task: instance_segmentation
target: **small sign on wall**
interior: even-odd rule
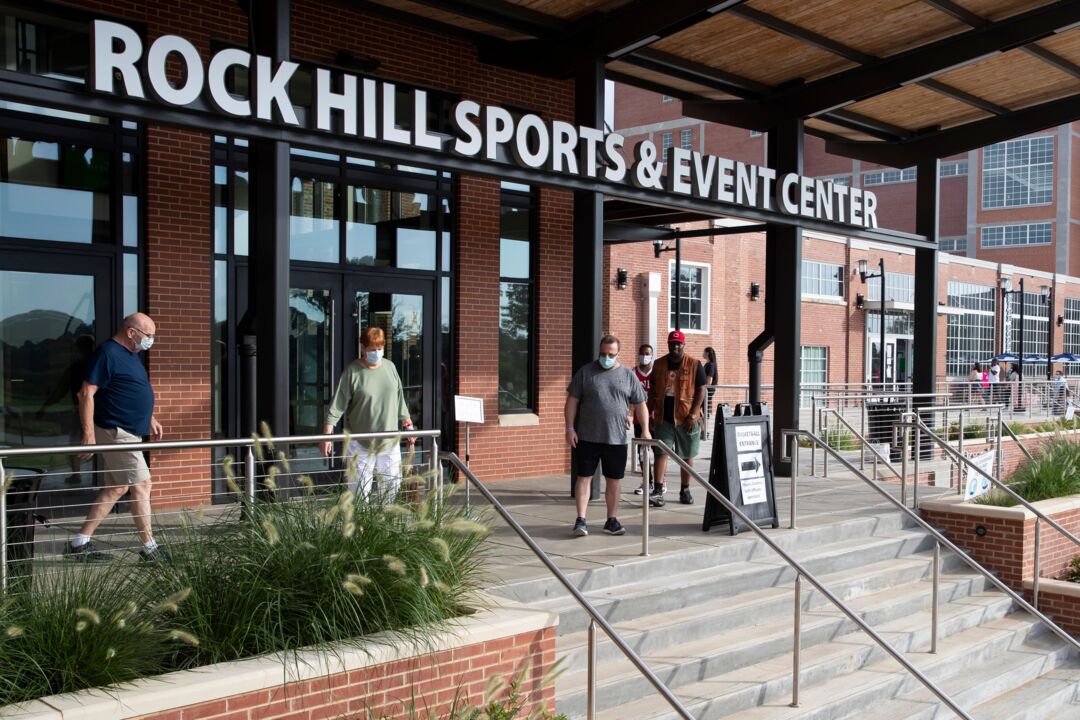
[[[471,423],[480,424],[484,424],[484,412],[483,399],[475,397],[455,395],[455,418],[457,422]]]

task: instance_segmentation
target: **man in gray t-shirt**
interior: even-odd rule
[[[607,520],[603,529],[607,534],[622,535],[625,531],[615,516],[619,495],[619,481],[624,477],[628,447],[628,429],[627,410],[632,407],[642,428],[642,438],[650,438],[645,392],[631,369],[618,363],[619,341],[614,336],[606,335],[600,340],[599,357],[577,371],[567,389],[568,394],[564,410],[567,442],[576,452],[576,467],[575,496],[577,515],[573,531],[576,536],[588,535],[586,514],[591,478],[600,464],[606,481],[605,496],[607,507]]]

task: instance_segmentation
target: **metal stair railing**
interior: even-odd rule
[[[984,567],[925,520],[860,471],[850,462],[826,444],[822,439],[806,430],[782,430],[783,446],[786,450],[793,439],[802,437],[822,446],[822,451],[830,454],[849,471],[872,488],[936,540],[936,555],[941,545],[952,551],[973,570],[982,575],[996,587],[1010,597],[1016,604],[1046,625],[1048,629],[1076,651],[1080,651],[1080,642]],[[937,629],[937,596],[935,592],[932,611],[932,645],[936,645]],[[913,426],[922,425],[924,432],[929,432],[936,440],[951,451],[956,452],[927,428],[916,416]],[[1053,521],[1046,519],[1080,545],[1080,540]],[[792,467],[796,468],[797,452],[791,455]],[[1012,493],[1022,503],[1030,508],[1030,504]],[[1046,518],[1041,512],[1032,508],[1037,515]],[[967,458],[961,455],[964,461],[971,465]],[[984,474],[972,465],[975,471]],[[915,413],[906,413],[909,417]],[[1004,488],[1004,484],[996,483]]]
[[[1041,575],[1041,524],[1045,523],[1080,547],[1080,538],[1055,521],[998,479],[984,473],[973,462],[930,429],[916,413],[908,413],[904,416],[910,420],[906,423],[901,423],[914,429],[917,435],[926,434],[930,440],[943,448],[960,463],[967,466],[969,472],[975,472],[989,480],[998,490],[1002,491],[1035,515],[1034,542],[1033,595],[1033,610],[1037,608]],[[1073,641],[1074,646],[1080,649],[1080,644]]]
[[[1009,425],[1002,420],[1000,420],[1001,426],[1007,436],[1009,436],[1020,449],[1029,461],[1034,459],[1032,454],[1021,441]]]
[[[855,429],[842,414],[838,409],[825,407],[820,409],[824,420],[827,415],[832,415],[836,418],[838,427],[841,425],[849,431],[860,444],[860,454],[869,449],[874,458],[873,478],[877,479],[878,475],[877,467],[879,462],[894,475],[899,479],[902,479],[901,471],[896,469],[892,464],[890,459],[885,457],[875,446],[866,439],[864,435]]]
[[[718,490],[707,481],[691,466],[660,441],[652,439],[633,439],[632,452],[638,445],[652,447],[653,451],[667,454],[681,470],[685,471],[735,518],[746,525],[768,547],[772,550],[796,572],[794,595],[792,696],[791,707],[799,707],[799,697],[801,666],[801,641],[802,583],[803,577],[840,611],[908,672],[960,718],[972,720],[971,716],[886,640],[797,560],[780,547],[767,533]],[[937,581],[940,554],[935,553],[934,563],[935,573],[934,587],[932,645],[936,651]],[[642,495],[644,521],[642,532],[645,538],[648,534],[648,491]],[[795,472],[792,484],[791,527],[795,526]],[[816,443],[821,440],[807,431],[784,431],[786,438],[788,433],[802,433]],[[798,453],[796,444],[792,467],[797,467]],[[852,467],[847,461],[841,459],[843,464]],[[647,474],[644,478],[647,485]]]
[[[594,720],[596,709],[596,631],[597,625],[683,720],[696,720],[692,714],[592,604],[583,595],[494,495],[478,479],[455,452],[442,452],[439,457],[448,462],[488,501],[496,512],[510,527],[590,617],[587,639],[587,719]],[[648,505],[648,495],[644,494],[645,504]]]

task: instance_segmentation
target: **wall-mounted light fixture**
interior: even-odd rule
[[[861,293],[856,293],[855,305],[856,309],[860,309],[861,310],[865,308],[865,296]]]
[[[616,283],[617,289],[625,289],[628,284],[628,270],[624,268],[618,268],[616,272]]]
[[[757,282],[751,282],[749,295],[751,301],[758,301],[760,298],[760,284]]]
[[[1060,327],[1061,326],[1063,325],[1065,319],[1064,315],[1063,315],[1058,314],[1056,318],[1056,325]]]

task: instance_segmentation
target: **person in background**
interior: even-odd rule
[[[602,531],[610,535],[623,535],[626,531],[616,517],[620,481],[624,477],[628,455],[628,434],[627,409],[632,408],[642,428],[641,437],[651,439],[645,402],[646,394],[634,373],[618,361],[620,342],[614,335],[605,335],[600,341],[598,359],[583,366],[577,371],[568,387],[564,411],[566,441],[569,446],[576,449],[575,501],[577,514],[572,531],[576,537],[588,536],[586,515],[591,480],[599,464],[605,479],[605,494],[607,519]]]
[[[981,371],[980,376],[980,385],[983,402],[988,404],[990,402],[991,390],[989,375],[988,369],[984,367]]]
[[[715,350],[711,347],[706,347],[703,352],[702,361],[707,383],[707,386],[713,386],[718,384],[718,368]],[[707,387],[706,391],[705,410],[703,413],[703,421],[701,435],[701,439],[707,439],[709,430],[708,424],[713,412],[713,398],[715,391],[712,387]]]
[[[390,432],[412,429],[413,425],[395,364],[384,359],[385,335],[380,327],[367,327],[361,335],[361,357],[347,367],[341,376],[331,405],[325,419],[324,434],[332,434],[338,422],[344,418],[344,430],[352,434]],[[351,440],[345,450],[349,481],[348,488],[366,499],[371,495],[374,476],[377,472],[382,484],[377,489],[380,496],[389,503],[394,501],[401,483],[401,457],[399,440],[395,438],[371,442]],[[333,442],[327,441],[322,446],[323,456],[330,457],[333,451]],[[405,440],[410,447],[416,442],[411,436]]]
[[[705,396],[706,375],[698,360],[685,356],[685,334],[675,329],[668,336],[668,354],[656,361],[649,396],[649,411],[654,420],[655,436],[691,466],[700,446],[701,410]],[[654,488],[649,500],[652,506],[661,507],[665,504],[664,495],[666,489],[665,476],[667,455],[657,451],[655,459]],[[694,502],[690,489],[690,474],[681,469],[680,503],[689,505]]]
[[[1065,413],[1067,397],[1071,396],[1071,391],[1069,388],[1068,383],[1061,370],[1057,370],[1054,374],[1053,384],[1051,390],[1053,401],[1052,413],[1056,415],[1061,415]]]
[[[1015,365],[1011,362],[1006,364],[1005,379],[1009,389],[1005,392],[1005,398],[1007,402],[1011,399],[1013,410],[1017,412],[1023,411],[1024,405],[1022,395],[1022,379]]]
[[[77,399],[84,445],[138,443],[148,434],[155,442],[163,437],[163,428],[154,416],[155,395],[138,353],[150,350],[155,341],[156,325],[150,317],[142,313],[135,313],[124,319],[119,331],[96,349],[90,359]],[[142,544],[140,555],[146,561],[168,561],[168,554],[154,539],[151,528],[151,475],[142,451],[101,453],[101,462],[105,483],[91,506],[85,521],[64,551],[66,557],[79,561],[107,561],[110,556],[96,550],[91,538],[102,520],[125,494],[131,492],[130,511]],[[81,458],[89,459],[92,454],[84,454]]]
[[[996,404],[1002,402],[1002,393],[1005,387],[1001,382],[1003,378],[1000,366],[996,359],[992,359],[988,370],[987,379],[989,383],[989,390],[990,402]]]
[[[654,358],[654,348],[649,344],[642,344],[639,348],[638,362],[633,371],[636,378],[641,384],[646,396],[649,390]],[[640,447],[638,451],[638,462],[641,467],[651,461],[652,453],[650,448]],[[639,439],[642,435],[642,425],[634,415],[633,420],[634,436]],[[641,495],[646,491],[643,484],[634,490],[634,494]],[[653,484],[650,478],[648,491],[652,490]]]
[[[974,403],[981,391],[982,370],[981,363],[975,362],[967,378],[967,402],[970,404]]]

